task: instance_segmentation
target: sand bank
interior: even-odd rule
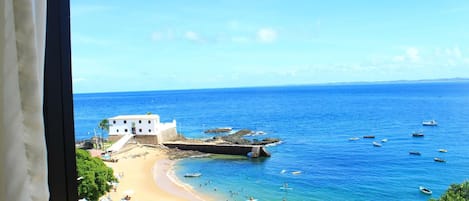
[[[179,182],[174,174],[173,167],[175,162],[168,159],[168,152],[161,148],[157,148],[134,145],[127,145],[120,153],[112,155],[114,159],[119,159],[117,163],[105,163],[109,166],[113,168],[115,175],[119,175],[119,184],[116,190],[112,190],[109,194],[112,200],[119,200],[127,194],[131,194],[131,201],[153,201],[157,200],[174,201],[208,201],[213,199],[207,196],[200,195],[195,191],[189,185]]]

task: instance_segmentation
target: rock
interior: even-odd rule
[[[228,128],[218,128],[205,130],[204,133],[224,133],[232,131],[232,128],[226,127]]]

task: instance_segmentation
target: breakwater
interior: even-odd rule
[[[198,151],[206,153],[220,154],[235,155],[240,155],[249,156],[254,158],[259,157],[270,157],[270,153],[266,150],[264,146],[258,145],[246,145],[224,144],[218,144],[196,143],[185,143],[165,142],[164,145],[170,148],[177,148],[183,150],[191,150]]]

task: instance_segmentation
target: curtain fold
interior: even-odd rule
[[[45,44],[46,0],[0,0],[0,7],[0,128],[0,200],[11,201],[49,201],[47,174],[47,156],[44,132],[43,113],[43,81]]]

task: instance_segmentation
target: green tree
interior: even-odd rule
[[[96,201],[107,192],[111,189],[110,182],[117,181],[113,174],[113,170],[105,165],[101,159],[91,156],[86,150],[76,149],[77,172],[78,176],[78,195],[80,199],[85,198],[91,201]]]
[[[108,119],[103,119],[103,121],[102,119],[98,125],[98,128],[104,131],[109,132],[109,123]]]
[[[438,199],[429,199],[432,201],[469,201],[469,181],[466,181],[461,184],[451,184],[450,186],[442,196]]]

